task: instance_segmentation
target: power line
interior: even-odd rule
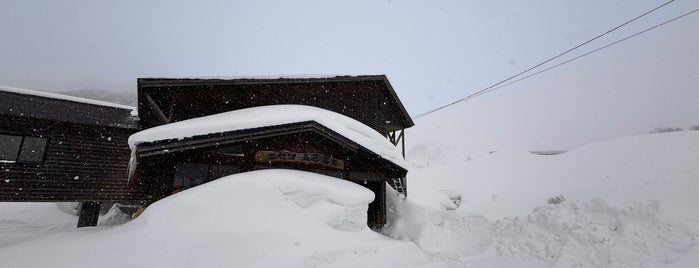
[[[599,51],[606,48],[617,44],[642,34],[646,32],[650,31],[669,23],[696,12],[699,12],[699,7],[697,9],[690,11],[672,19],[644,30],[628,36],[616,41],[596,49],[560,63],[537,72],[523,77],[513,81],[506,83],[476,95],[474,97],[481,95],[518,82],[531,77],[547,71],[576,60]]]
[[[556,55],[523,71],[516,74],[478,91],[472,94],[457,100],[448,104],[426,112],[416,115],[411,119],[416,119],[450,106],[482,94],[510,80],[530,71],[543,65],[585,45],[606,35],[653,12],[675,1],[674,0],[670,0],[657,7],[654,8],[619,25],[580,44],[575,46],[574,47]]]

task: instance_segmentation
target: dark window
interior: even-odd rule
[[[0,161],[31,163],[43,163],[48,139],[37,137],[26,137],[10,135],[0,134]]]
[[[240,167],[238,166],[224,165],[211,165],[210,168],[210,173],[209,180],[214,180],[229,175],[240,173]]]
[[[21,146],[22,138],[21,136],[6,135],[0,134],[0,161],[16,161]]]
[[[175,171],[176,169],[173,185],[173,192],[175,192],[193,187],[207,182],[208,174],[208,165],[196,163],[178,162],[175,166]]]
[[[31,137],[24,137],[18,159],[18,161],[22,162],[33,163],[41,163],[43,162],[47,144],[47,138]]]

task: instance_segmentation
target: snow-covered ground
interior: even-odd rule
[[[527,215],[535,206],[545,203],[547,199],[556,195],[561,195],[570,200],[589,200],[599,197],[614,205],[629,206],[636,202],[657,201],[664,212],[679,220],[690,223],[699,230],[699,212],[693,212],[697,208],[699,181],[699,131],[682,131],[668,133],[641,135],[599,142],[580,147],[558,155],[541,156],[524,151],[494,151],[472,152],[460,147],[448,147],[448,144],[430,143],[417,144],[407,154],[415,166],[411,171],[409,188],[413,199],[422,204],[428,205],[435,200],[434,195],[439,195],[438,190],[447,190],[461,194],[463,204],[459,210],[472,212],[494,219],[509,216]]]
[[[193,267],[265,267],[272,266],[295,267],[544,267],[548,266],[619,267],[695,267],[699,260],[697,241],[699,237],[699,195],[694,194],[699,187],[699,130],[628,137],[586,145],[559,155],[543,156],[521,151],[478,151],[463,145],[414,135],[408,154],[412,166],[409,176],[409,200],[399,199],[395,193],[388,193],[390,223],[380,235],[365,226],[365,211],[372,193],[354,184],[321,175],[285,170],[268,170],[230,176],[171,196],[149,207],[141,217],[121,225],[74,229],[76,218],[52,203],[0,203],[0,259],[6,267]],[[559,204],[547,204],[547,199],[558,195],[566,198]],[[452,202],[461,197],[460,207]]]

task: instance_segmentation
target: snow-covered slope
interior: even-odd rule
[[[55,203],[46,203],[2,202],[0,205],[0,247],[43,235],[71,229],[75,228],[77,221],[77,217],[63,212],[59,209],[59,205]]]
[[[516,149],[504,150],[500,146],[490,150],[483,144],[453,143],[452,139],[442,140],[438,131],[429,136],[414,135],[408,154],[412,168],[409,175],[409,200],[394,204],[396,210],[405,212],[396,217],[388,232],[391,236],[413,240],[428,252],[446,254],[451,258],[466,259],[481,255],[509,256],[524,260],[534,260],[558,266],[639,266],[652,267],[671,264],[677,267],[691,267],[699,261],[699,194],[699,130],[627,137],[586,145],[558,155],[543,156]],[[566,197],[562,204],[546,204],[548,199],[557,196]],[[462,203],[459,207],[453,203],[459,197]]]
[[[411,198],[417,202],[430,206],[435,205],[435,198],[440,195],[437,190],[450,190],[461,193],[463,204],[459,209],[483,215],[493,219],[507,216],[524,215],[538,205],[545,204],[547,199],[556,195],[561,195],[570,200],[588,200],[600,197],[615,205],[627,206],[637,202],[658,201],[661,208],[671,216],[688,224],[699,230],[699,197],[696,193],[699,187],[699,130],[635,136],[600,142],[574,149],[560,155],[542,156],[523,151],[496,151],[476,153],[468,151],[468,144],[459,144],[452,147],[434,142],[416,144],[409,152],[412,164],[409,181]]]

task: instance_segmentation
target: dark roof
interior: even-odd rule
[[[138,129],[138,121],[132,114],[134,108],[128,106],[87,99],[37,91],[4,87],[0,87],[0,115],[23,117],[82,124],[121,128]]]
[[[265,100],[256,105],[251,100],[248,107],[259,105],[290,104],[299,104],[315,106],[348,115],[376,129],[382,134],[411,127],[414,123],[385,75],[367,75],[363,76],[344,76],[313,78],[235,78],[231,79],[221,78],[138,78],[139,100],[139,113],[145,129],[162,123],[150,124],[154,120],[147,102],[143,100],[146,93],[150,95],[157,105],[167,106],[174,94],[180,94],[184,91],[201,90],[230,90],[238,92],[261,92],[265,89],[275,89],[275,101]],[[325,98],[334,98],[336,102],[348,102],[346,95],[340,96],[338,90],[348,90],[353,86],[362,86],[369,83],[377,85],[381,98],[375,101],[382,102],[384,106],[377,105],[375,111],[367,111],[368,116],[362,118],[326,105],[320,105],[321,101],[314,103],[308,99]],[[211,106],[209,111],[193,114],[188,118],[177,118],[175,121],[227,111],[226,109]],[[296,90],[293,94],[297,94],[301,88],[305,95],[303,101],[293,100],[283,93]],[[332,92],[326,89],[332,85],[337,90]],[[201,97],[206,97],[206,91],[201,91]],[[366,99],[357,99],[356,102],[366,102]],[[232,101],[241,101],[240,98],[231,98]],[[202,105],[189,102],[190,106]]]

